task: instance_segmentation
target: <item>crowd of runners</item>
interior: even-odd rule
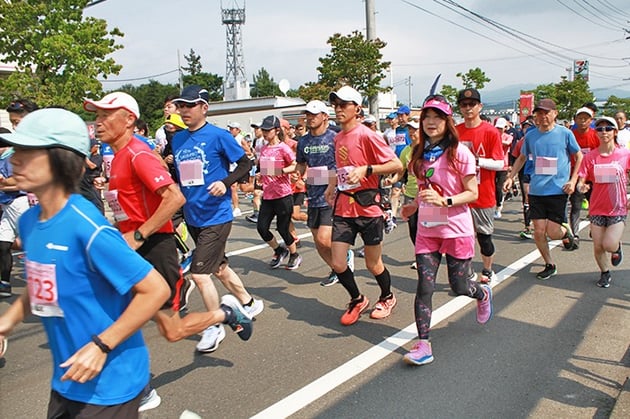
[[[164,101],[164,124],[150,140],[136,100],[125,92],[111,92],[99,100],[85,99],[83,108],[94,115],[92,141],[86,123],[74,113],[58,108],[39,109],[29,100],[14,101],[7,107],[14,130],[0,130],[0,297],[13,297],[11,275],[14,249],[23,248],[28,289],[0,317],[0,357],[6,352],[10,333],[29,313],[40,317],[48,337],[54,363],[48,417],[136,417],[140,411],[156,408],[162,400],[150,383],[149,353],[139,329],[152,318],[162,336],[171,343],[199,333],[198,352],[215,352],[226,335],[225,323],[245,342],[253,335],[253,319],[264,311],[263,301],[250,294],[225,255],[234,217],[241,216],[239,192],[251,198],[254,212],[246,217],[273,253],[267,268],[297,270],[303,261],[294,223],[307,223],[319,256],[330,270],[320,285],[345,290],[349,301],[339,320],[342,326],[354,325],[365,311],[376,321],[389,317],[397,306],[389,271],[382,258],[383,240],[402,221],[406,222],[414,252],[418,283],[413,309],[419,338],[402,359],[410,365],[424,365],[434,360],[430,337],[433,292],[441,258],[446,258],[449,285],[454,293],[477,300],[476,322],[486,324],[493,316],[494,220],[502,217],[503,201],[521,195],[523,210],[522,240],[533,240],[546,265],[535,277],[545,281],[558,273],[547,240],[561,240],[568,251],[579,248],[578,225],[583,207],[587,210],[600,288],[608,288],[612,281],[611,269],[623,262],[622,238],[628,206],[626,191],[630,154],[625,113],[602,117],[592,103],[577,109],[572,128],[557,123],[557,106],[551,98],[538,100],[532,115],[515,126],[509,118],[485,119],[480,91],[462,89],[453,105],[440,95],[429,95],[416,113],[405,105],[386,116],[387,129],[381,134],[377,117],[363,113],[364,97],[349,85],[305,105],[303,119],[295,125],[274,114],[251,126],[254,136],[246,136],[237,122],[223,129],[207,122],[209,95],[205,88],[192,84]],[[358,235],[364,245],[357,251],[378,285],[379,295],[369,296],[361,292],[353,267]],[[195,312],[188,310],[188,298],[198,288],[206,310]],[[472,262],[478,245],[482,270],[475,273]],[[221,297],[212,278],[216,277],[229,293]],[[464,121],[455,123],[455,104]],[[274,217],[279,238],[271,231]],[[129,378],[120,384],[119,373]]]

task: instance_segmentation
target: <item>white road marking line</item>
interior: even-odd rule
[[[252,419],[269,419],[285,418],[295,413],[357,375],[417,337],[417,331],[415,323],[413,323],[371,348],[274,404],[253,416]],[[475,300],[465,296],[459,296],[435,310],[432,315],[431,327],[434,327],[454,314]],[[493,288],[532,263],[534,261],[540,258],[540,252],[536,249],[508,266],[496,274],[497,279],[490,284]],[[549,242],[550,250],[562,244],[561,239]],[[589,224],[586,220],[580,223],[580,231]]]

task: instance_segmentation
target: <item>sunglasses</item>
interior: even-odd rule
[[[195,107],[201,103],[202,102],[187,103],[189,102],[177,102],[176,105],[177,108],[186,108],[190,109]]]
[[[599,132],[609,132],[614,130],[617,128],[610,126],[600,126],[595,128],[595,130]]]
[[[23,104],[19,102],[11,102],[9,106],[7,108],[7,112],[13,112],[22,111],[25,109]]]
[[[459,107],[461,108],[468,107],[473,107],[477,105],[479,103],[475,101],[463,101],[459,103]]]
[[[350,102],[344,101],[338,100],[340,101],[334,101],[336,102],[332,103],[332,106],[336,108],[336,107],[340,107],[344,108],[352,104],[354,104],[354,102]]]

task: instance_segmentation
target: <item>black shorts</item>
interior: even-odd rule
[[[178,258],[177,247],[177,243],[173,234],[167,233],[155,233],[147,238],[146,242],[136,251],[155,268],[164,278],[169,286],[170,292],[170,297],[162,307],[162,309],[171,309],[178,311],[180,306],[179,295],[179,291],[183,284],[183,277]]]
[[[332,241],[347,243],[351,245],[355,244],[356,235],[360,234],[366,246],[377,245],[381,243],[383,239],[383,235],[384,221],[383,217],[368,217],[346,218],[334,215],[333,222]]]
[[[195,243],[196,247],[193,253],[193,259],[191,265],[191,274],[201,274],[210,275],[216,273],[222,264],[227,264],[228,260],[225,254],[226,243],[231,231],[232,222],[206,227],[196,227],[188,226],[188,229]]]
[[[304,204],[306,196],[306,193],[304,192],[295,192],[297,193],[293,193],[293,206],[301,206]]]
[[[90,404],[86,403],[69,400],[54,390],[51,391],[48,407],[47,418],[55,418],[96,417],[105,419],[134,418],[138,418],[138,410],[142,398],[143,392],[141,391],[138,396],[127,402],[121,404],[108,406]]]
[[[568,196],[565,194],[558,195],[540,196],[533,195],[529,194],[530,216],[531,220],[545,219],[556,223],[561,224],[566,222],[566,211]]]
[[[310,205],[307,209],[307,226],[311,229],[316,229],[322,226],[332,226],[333,216],[333,209],[330,207],[312,207]]]

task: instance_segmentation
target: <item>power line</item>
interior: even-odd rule
[[[601,23],[595,21],[589,17],[584,15],[578,11],[569,6],[560,0],[555,0],[563,6],[579,16],[588,21],[596,25],[605,29],[611,30],[616,32],[618,30],[610,28],[606,25],[604,26],[603,27]]]
[[[119,79],[113,80],[105,79],[97,80],[103,83],[112,83],[127,82],[143,80],[150,79],[177,72],[181,71],[179,69],[175,69],[170,71],[158,74],[128,79]]]

